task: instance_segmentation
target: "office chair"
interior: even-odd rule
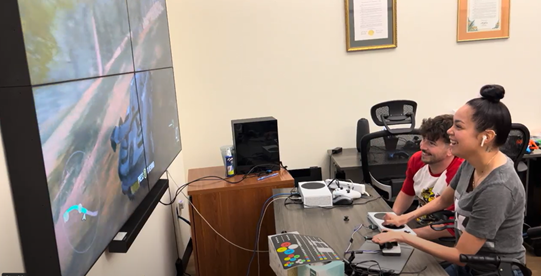
[[[512,123],[511,131],[505,144],[500,147],[500,151],[507,155],[515,164],[515,168],[518,172],[520,171],[519,167],[520,161],[525,153],[529,143],[530,139],[530,133],[527,127],[522,124],[518,123]]]
[[[415,101],[407,100],[394,100],[380,103],[375,105],[371,109],[371,115],[372,119],[376,125],[380,126],[384,126],[391,134],[397,134],[401,133],[405,131],[407,132],[412,131],[415,127],[415,116],[417,108],[417,104]],[[404,124],[410,124],[410,127],[405,129],[402,128],[394,129],[389,128],[390,125],[401,125]]]
[[[471,255],[461,254],[459,258],[462,263],[469,264],[491,264],[497,266],[497,270],[491,273],[483,274],[485,276],[514,276],[513,267],[519,268],[524,276],[532,276],[532,271],[522,264],[517,261],[517,260],[505,258],[495,257],[490,257]]]
[[[402,129],[397,132],[395,128],[395,135],[388,130],[379,131],[365,135],[361,140],[361,164],[364,181],[368,184],[372,185],[388,203],[394,201],[400,190],[405,179],[405,175],[407,167],[407,163],[411,155],[420,150],[420,142],[422,139],[419,129]],[[386,195],[382,194],[383,191]]]
[[[465,255],[461,254],[460,261],[464,263],[489,264],[493,264],[498,266],[498,271],[487,275],[513,276],[512,266],[518,267],[522,272],[526,276],[531,276],[532,274],[531,270],[517,261],[516,260],[504,258],[472,255]],[[523,239],[537,240],[541,240],[541,226],[537,227],[531,227],[527,229],[523,235]],[[449,225],[442,227],[433,227],[433,224],[429,226],[436,231],[442,231],[449,228],[455,228],[456,233],[458,231],[453,225]],[[436,224],[441,224],[445,223],[454,222],[454,220],[448,218],[444,221],[440,221],[433,223]],[[451,264],[446,261],[439,263],[444,267],[445,267]]]

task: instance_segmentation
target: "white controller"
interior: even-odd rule
[[[371,196],[366,192],[366,188],[364,184],[360,184],[346,181],[342,181],[330,179],[326,179],[325,182],[327,186],[331,189],[337,190],[338,189],[353,190],[359,192],[362,196],[363,194],[369,196]]]
[[[362,194],[359,192],[354,190],[344,189],[337,189],[332,192],[333,198],[335,198],[339,196],[345,196],[355,199],[361,198]]]

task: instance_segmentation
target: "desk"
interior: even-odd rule
[[[212,180],[195,182],[188,186],[188,194],[192,203],[203,216],[219,233],[232,242],[247,249],[253,249],[255,239],[257,223],[259,219],[262,206],[267,199],[272,196],[272,190],[278,188],[285,188],[289,192],[294,186],[294,180],[286,170],[281,169],[278,176],[272,177],[259,181],[254,177],[250,177],[237,184],[230,184],[221,180]],[[206,224],[190,205],[190,215],[192,238],[193,243],[196,274],[200,276],[229,275],[234,276],[245,275],[252,252],[245,251],[235,247],[222,239]],[[222,176],[225,172],[222,166],[208,168],[192,169],[188,173],[188,181],[192,181],[201,177],[211,175]],[[262,237],[275,234],[274,215],[271,205],[263,221],[261,232]],[[261,275],[274,275],[269,266],[268,254],[260,254],[262,271]],[[260,251],[268,248],[267,238],[262,238],[260,242]],[[250,275],[257,275],[257,263],[252,263]],[[243,177],[238,175],[228,179],[232,181],[238,181]]]
[[[330,157],[330,164],[331,168],[330,177],[336,177],[336,175],[341,173],[345,174],[339,179],[349,179],[357,183],[363,183],[364,178],[362,172],[361,155],[356,148],[344,148],[341,153],[332,155],[329,149],[328,154]],[[381,174],[386,175],[405,175],[408,160],[404,159],[390,160],[386,159],[386,154],[383,152],[372,151],[369,155],[372,174],[375,175]]]
[[[276,233],[280,233],[283,231],[297,231],[301,234],[316,236],[321,238],[326,242],[337,252],[341,253],[345,250],[354,227],[361,223],[365,226],[370,224],[366,215],[367,212],[376,211],[391,211],[390,207],[381,199],[379,199],[363,205],[356,205],[327,209],[321,208],[305,209],[301,205],[293,204],[289,205],[279,204],[274,205]],[[435,258],[419,250],[414,250],[403,272],[415,272],[427,267],[420,275],[433,276],[448,276]],[[364,227],[359,231],[361,235],[355,234],[352,249],[358,249],[364,241],[361,236],[370,236],[378,234],[367,227]],[[374,196],[378,195],[376,191],[371,187],[367,185],[367,192]],[[273,194],[289,192],[289,189],[274,189]],[[349,222],[344,222],[344,216],[349,216]],[[361,198],[358,202],[363,202]]]
[[[537,149],[535,150],[531,153],[529,154],[525,154],[523,155],[523,159],[529,160],[527,159],[533,159],[541,157],[541,149]]]
[[[538,200],[541,195],[541,181],[539,171],[540,165],[537,159],[541,157],[541,150],[534,150],[532,153],[523,155],[523,160],[526,164],[527,168],[525,183],[525,188],[527,205],[526,212],[526,222],[532,226],[537,226],[541,225],[541,205]],[[530,185],[532,181],[535,185]]]

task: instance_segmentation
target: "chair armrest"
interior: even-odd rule
[[[454,221],[456,220],[442,220],[444,221],[439,221],[429,224],[430,228],[436,231],[443,231],[443,230],[455,228]],[[439,224],[444,224],[443,226],[439,227],[435,226],[436,225],[441,225]],[[454,224],[449,224],[449,223],[453,223]],[[449,225],[444,225],[446,224],[448,224]]]
[[[541,239],[541,226],[536,226],[538,227],[532,227],[527,230],[526,233],[529,239],[530,238],[532,240]]]
[[[513,266],[519,268],[524,276],[531,276],[533,272],[517,260],[513,259],[497,257],[495,257],[460,254],[459,259],[461,263],[468,264],[490,264],[495,265],[499,268],[495,272],[502,276],[511,276],[515,275],[513,272]]]

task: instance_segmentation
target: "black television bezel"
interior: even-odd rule
[[[0,44],[0,63],[8,66],[0,66],[0,130],[15,213],[23,261],[26,275],[61,275],[61,269],[52,213],[47,179],[35,106],[33,91],[26,53],[24,37],[18,4],[18,0],[1,0],[0,5],[0,29],[4,38]],[[177,103],[175,107],[177,121],[180,129],[179,114],[173,64],[169,67],[149,69],[144,71],[150,71],[168,68],[172,70],[173,78],[174,99]],[[168,18],[167,1],[164,0],[165,10],[165,16],[169,29],[167,42],[171,45],[169,22]],[[180,149],[168,163],[166,170],[178,156],[182,150],[182,140],[180,135]],[[87,274],[107,249],[107,245],[101,253],[88,268]],[[150,192],[150,187],[155,186],[159,178],[153,183],[147,178],[149,190],[146,197]],[[135,74],[142,71],[136,71],[134,66],[132,71],[124,74]],[[110,75],[88,78],[95,79],[110,76]],[[168,54],[172,57],[172,46]],[[79,80],[71,79],[65,82]],[[51,84],[45,83],[38,86]],[[126,220],[130,219],[129,215]]]

